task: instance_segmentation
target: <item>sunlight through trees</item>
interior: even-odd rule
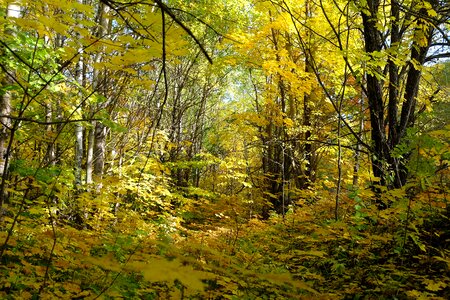
[[[450,2],[435,0],[348,1],[240,0],[201,1],[165,0],[0,0],[0,274],[0,297],[7,299],[426,299],[450,299],[450,208],[449,203],[450,117]]]

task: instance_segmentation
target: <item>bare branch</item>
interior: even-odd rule
[[[425,61],[423,62],[429,62],[437,59],[446,58],[450,58],[450,52],[445,52],[447,53],[442,53],[433,55],[426,57]]]
[[[22,117],[18,117],[10,115],[0,115],[0,118],[7,118],[12,120],[21,121],[39,124],[40,125],[49,125],[64,124],[82,122],[97,121],[101,121],[102,119],[95,118],[81,119],[71,120],[51,121],[50,122],[35,120],[30,118]]]

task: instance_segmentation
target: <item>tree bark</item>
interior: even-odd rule
[[[93,151],[94,156],[93,163],[93,173],[95,181],[99,181],[102,179],[104,168],[105,161],[106,139],[106,127],[100,122],[96,122],[94,137],[95,136],[94,148]]]
[[[83,128],[80,124],[76,124],[75,131],[76,140],[75,151],[75,184],[80,185],[82,184],[82,171],[83,149]]]
[[[302,124],[305,130],[304,137],[304,148],[305,166],[304,177],[301,183],[300,188],[304,189],[309,187],[314,180],[315,171],[313,168],[314,165],[313,162],[314,157],[312,141],[309,141],[312,135],[311,126],[312,128],[311,115],[312,112],[311,107],[311,102],[313,97],[314,89],[309,93],[305,93],[303,100],[303,122]],[[306,53],[305,62],[305,72],[312,74],[314,70],[311,69],[310,53]]]
[[[90,146],[89,151],[92,151],[93,156],[92,159],[92,178],[86,178],[97,183],[97,189],[101,188],[101,184],[100,182],[103,176],[105,163],[106,145],[106,126],[97,120],[93,129],[90,130],[89,139]],[[110,22],[107,17],[110,7],[103,3],[99,3],[97,14],[97,22],[98,26],[95,35],[99,38],[103,38],[110,30]],[[107,82],[106,84],[107,71],[101,72],[97,70],[94,74],[93,82],[98,93],[108,99],[107,90]],[[103,54],[105,53],[99,52],[96,58],[96,62],[101,62]],[[97,108],[105,108],[109,101],[102,104]],[[91,168],[91,166],[87,164],[87,168]],[[90,177],[91,173],[86,175]],[[91,156],[91,153],[87,154]]]
[[[381,82],[377,77],[377,75],[382,73],[381,68],[377,67],[370,70],[366,76],[367,88],[367,96],[370,112],[371,134],[372,145],[373,149],[372,166],[374,176],[380,179],[380,185],[386,185],[387,181],[387,173],[383,165],[386,161],[387,156],[389,155],[387,149],[384,122],[384,110],[382,88]],[[363,33],[366,53],[370,54],[381,51],[382,47],[382,43],[379,32],[377,28],[377,21],[375,17],[378,14],[379,0],[367,0],[368,12],[363,11],[362,14],[364,32]]]
[[[47,141],[47,147],[44,159],[44,162],[46,166],[55,165],[56,161],[56,146],[52,136],[53,130],[53,126],[49,124],[50,125],[46,125]],[[46,122],[50,123],[52,120],[53,116],[53,112],[52,105],[50,104],[46,104],[45,107],[46,114],[45,117]]]
[[[9,117],[2,117],[0,120],[0,171],[1,180],[0,203],[0,209],[5,201],[6,201],[7,195],[5,191],[8,168],[8,156],[10,151],[8,150],[9,140],[11,135],[10,132],[11,123]],[[9,116],[11,112],[11,95],[9,91],[5,91],[0,100],[0,114],[4,116]],[[7,85],[7,80],[3,80],[2,85],[3,86]]]
[[[359,183],[359,173],[361,157],[362,144],[361,146],[360,140],[362,140],[364,127],[364,93],[361,94],[360,105],[360,114],[358,136],[354,157],[353,178],[352,183],[354,188],[357,188]]]
[[[422,7],[417,13],[418,19],[410,49],[410,56],[406,80],[404,84],[405,94],[401,95],[399,91],[400,81],[399,67],[395,61],[397,51],[392,51],[388,64],[389,75],[388,90],[388,103],[386,121],[384,118],[385,114],[382,91],[383,79],[376,75],[382,74],[382,70],[378,68],[367,73],[367,96],[369,104],[373,150],[372,167],[374,176],[380,178],[380,184],[389,188],[399,188],[405,185],[408,175],[407,166],[408,153],[404,153],[401,158],[392,157],[392,152],[399,144],[403,143],[407,133],[407,129],[414,126],[416,102],[421,74],[421,68],[425,61],[428,50],[430,46],[433,32],[433,27],[425,22],[423,18],[428,17],[428,11]],[[376,17],[380,4],[379,0],[368,0],[368,12],[362,12],[365,51],[370,55],[383,49],[383,44],[387,42],[381,40],[382,33],[378,30]],[[391,15],[390,48],[396,50],[403,37],[402,37],[399,25],[400,19],[400,10],[398,2],[394,0],[391,3]],[[402,95],[404,99],[400,116],[397,115]],[[432,1],[433,9],[438,6],[438,2]]]
[[[96,121],[92,122],[92,128],[87,129],[88,133],[87,151],[86,160],[86,183],[90,185],[93,181],[93,176],[92,178],[93,170],[94,149],[95,132],[96,122],[94,122]]]
[[[0,174],[1,178],[0,191],[0,209],[7,198],[6,187],[7,183],[6,183],[8,172],[12,140],[14,136],[14,132],[11,127],[12,127],[11,119],[7,117],[11,114],[11,94],[9,91],[5,90],[1,96],[0,101],[0,114],[5,117],[0,117]],[[20,18],[20,6],[15,4],[8,4],[6,15],[7,18],[13,17]],[[12,83],[12,79],[5,73],[1,80],[1,86],[4,87]],[[0,49],[0,55],[5,56],[5,50],[2,46]],[[5,28],[5,30],[8,34],[9,29]]]

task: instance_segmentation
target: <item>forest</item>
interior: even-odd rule
[[[450,297],[450,1],[444,0],[7,0],[0,0],[0,299],[446,299]]]

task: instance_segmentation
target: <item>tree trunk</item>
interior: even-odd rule
[[[83,127],[79,124],[77,124],[75,128],[76,143],[75,150],[75,184],[80,185],[82,184],[82,170],[83,148]]]
[[[93,173],[95,181],[100,181],[102,178],[104,170],[105,158],[106,136],[106,129],[104,125],[100,122],[96,122],[95,131],[94,136],[95,134],[95,139],[93,152],[94,156],[93,163]]]
[[[385,186],[387,182],[387,172],[384,168],[383,164],[387,161],[389,154],[387,150],[384,121],[384,108],[381,79],[380,81],[374,73],[382,74],[382,70],[378,67],[372,70],[366,75],[367,89],[367,94],[366,96],[368,100],[370,113],[371,133],[372,145],[373,149],[372,164],[373,173],[375,177],[379,178],[381,185]],[[364,33],[365,51],[368,53],[379,52],[382,48],[382,43],[379,32],[377,28],[377,20],[373,16],[377,15],[379,4],[379,0],[370,0],[367,2],[370,13],[363,12],[362,14]]]
[[[407,129],[414,126],[416,101],[421,74],[420,68],[424,64],[433,32],[433,27],[421,18],[429,16],[426,8],[421,8],[417,13],[418,19],[410,49],[411,52],[405,85],[405,93],[401,96],[399,92],[400,81],[399,68],[395,62],[396,51],[392,51],[388,64],[389,75],[387,116],[385,120],[385,110],[382,93],[383,79],[375,75],[382,75],[381,67],[372,68],[366,77],[367,81],[367,95],[370,113],[372,149],[372,167],[374,176],[379,178],[380,185],[390,188],[400,188],[406,184],[408,173],[406,164],[410,153],[403,153],[403,158],[396,158],[392,156],[392,151],[405,140]],[[377,21],[376,17],[380,4],[380,0],[368,0],[368,12],[364,11],[362,13],[365,50],[368,54],[381,51],[385,42],[381,40],[382,34],[377,27]],[[390,47],[395,50],[402,38],[399,23],[400,8],[396,1],[391,2],[391,14]],[[398,115],[399,101],[403,95],[403,101],[400,117]],[[432,1],[433,8],[439,7],[437,1]]]
[[[55,166],[60,164],[62,159],[63,151],[61,144],[62,143],[56,143],[55,146],[55,155],[54,162]],[[55,114],[56,112],[56,120],[62,122],[63,118],[62,116],[63,114],[60,100],[57,100]],[[56,125],[56,131],[58,135],[61,133],[64,127],[64,123],[60,123]]]
[[[93,181],[92,175],[93,173],[93,168],[94,148],[95,132],[96,122],[92,122],[92,128],[89,128],[88,131],[87,153],[86,158],[86,183],[90,185]]]
[[[305,169],[303,173],[303,177],[300,183],[300,188],[304,189],[309,187],[315,180],[316,172],[315,156],[313,142],[310,141],[312,134],[312,123],[311,119],[312,111],[312,103],[317,100],[316,97],[317,90],[313,87],[309,93],[305,93],[303,100],[303,120],[302,125],[305,131],[304,136],[304,147]],[[305,47],[304,51],[305,59],[305,73],[313,75],[314,73],[313,63],[314,59],[314,52],[312,43],[310,41],[311,32],[307,29],[305,40],[309,43]],[[305,0],[305,15],[307,19],[312,18],[312,9],[309,0]],[[306,47],[310,47],[307,50]]]
[[[9,117],[1,117],[0,120],[0,171],[1,181],[0,202],[0,209],[6,200],[7,195],[5,191],[8,167],[8,161],[9,150],[8,148],[10,136],[10,129],[11,123]],[[0,103],[0,114],[3,116],[9,116],[11,112],[11,94],[7,91],[1,96]],[[5,86],[8,82],[3,81],[1,86]]]
[[[304,147],[305,167],[304,174],[302,179],[300,188],[304,189],[309,187],[314,180],[315,169],[313,171],[313,159],[314,155],[312,142],[310,140],[312,134],[311,129],[312,124],[311,121],[311,112],[312,114],[311,106],[311,102],[313,97],[314,89],[309,94],[305,93],[303,100],[303,120],[302,125],[305,131],[304,136]],[[311,73],[314,71],[311,66],[310,53],[306,53],[305,62],[305,73]]]
[[[46,166],[55,165],[56,161],[55,159],[56,157],[56,147],[54,139],[52,133],[53,133],[53,129],[51,124],[47,124],[49,125],[46,125],[47,141],[47,147],[44,159],[44,162]],[[52,122],[52,118],[53,114],[52,105],[50,104],[46,104],[45,106],[46,114],[45,119],[47,123],[48,123]]]
[[[94,128],[91,131],[89,135],[89,141],[92,146],[93,155],[92,162],[93,166],[92,173],[92,178],[88,179],[98,182],[97,189],[101,188],[101,184],[100,182],[103,176],[105,163],[106,143],[106,127],[102,123],[97,121]],[[109,7],[102,2],[99,5],[97,13],[97,22],[98,26],[95,35],[99,38],[103,38],[109,31],[109,20],[106,16],[109,11]],[[93,81],[98,93],[102,95],[106,98],[108,98],[107,93],[106,72],[95,71]],[[96,62],[101,62],[102,60],[103,53],[99,52],[96,58]],[[102,104],[102,108],[106,107],[108,102]]]
[[[354,157],[353,178],[352,185],[353,183],[353,188],[357,189],[359,182],[359,174],[361,155],[362,146],[360,140],[362,140],[364,127],[364,93],[361,94],[360,105],[360,116],[359,123],[358,138],[355,151]]]
[[[13,137],[13,133],[11,130],[11,119],[8,117],[11,113],[11,94],[9,91],[5,90],[1,96],[0,101],[0,115],[5,117],[0,117],[0,174],[1,178],[0,193],[0,209],[7,198],[6,187],[6,182],[8,170],[11,140]],[[7,17],[14,17],[18,18],[20,15],[20,6],[13,4],[9,4],[7,8]],[[6,73],[1,80],[1,86],[3,87],[9,85],[12,81]],[[0,49],[0,56],[5,56],[5,50],[2,46]],[[7,33],[9,29],[5,28]]]

